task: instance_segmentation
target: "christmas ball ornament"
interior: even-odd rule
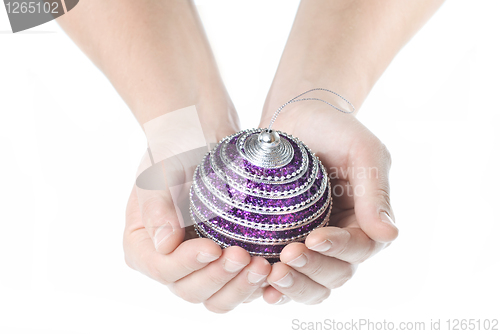
[[[280,107],[275,114],[268,129],[251,129],[238,132],[221,140],[202,160],[195,170],[190,191],[190,211],[196,232],[201,237],[209,238],[224,248],[234,245],[242,247],[252,255],[266,257],[271,263],[278,261],[281,250],[290,242],[303,242],[311,231],[328,223],[332,205],[331,187],[327,172],[321,162],[307,146],[297,138],[270,128],[279,113],[287,104],[305,99],[297,100],[303,93]]]

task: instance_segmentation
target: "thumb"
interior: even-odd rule
[[[181,225],[178,218],[178,210],[174,204],[169,191],[161,190],[148,190],[142,189],[136,186],[137,195],[143,223],[145,228],[152,240],[157,252],[164,254],[169,254],[179,246],[184,239],[184,229]]]
[[[178,206],[182,206],[185,212],[186,200],[186,188],[189,189],[188,184],[182,184],[169,188],[165,175],[165,167],[163,161],[153,166],[157,173],[146,175],[150,177],[149,183],[161,184],[161,187],[143,187],[136,185],[137,197],[141,214],[142,222],[145,228],[150,236],[157,251],[162,254],[168,254],[177,248],[184,239],[185,234],[183,214]],[[143,178],[141,183],[147,183]]]
[[[177,216],[178,212],[173,202],[171,194],[168,190],[148,190],[142,189],[136,186],[136,190],[143,224],[145,228],[150,236],[157,251],[162,254],[168,254],[177,248],[184,239],[184,229],[181,225]]]
[[[350,164],[353,168],[350,179],[353,188],[354,196],[354,209],[356,218],[362,230],[373,240],[386,243],[394,240],[398,235],[398,229],[394,223],[394,215],[390,203],[389,180],[389,171],[391,163],[391,159],[390,154],[386,147],[378,139],[370,145],[359,145],[351,151]]]

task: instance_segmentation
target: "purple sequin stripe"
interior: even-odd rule
[[[281,168],[276,168],[268,169],[254,165],[242,157],[238,151],[236,142],[241,135],[239,135],[234,138],[227,143],[226,148],[226,154],[229,159],[234,163],[243,168],[249,173],[256,175],[268,177],[268,176],[277,177],[286,176],[300,169],[302,161],[302,155],[299,148],[295,142],[291,140],[288,140],[292,146],[294,153],[294,155],[290,163],[285,166]],[[215,155],[220,156],[221,146],[223,145],[220,145]]]
[[[230,167],[225,166],[220,156],[221,146],[219,146],[214,154],[215,162],[217,168],[223,171],[227,177],[243,185],[250,189],[255,189],[270,192],[280,192],[293,190],[299,187],[307,181],[312,172],[314,162],[312,157],[307,151],[308,163],[306,173],[295,181],[281,184],[263,183],[253,181],[245,178],[229,168]],[[297,167],[294,167],[288,170],[291,172],[299,170],[301,162],[301,160]],[[275,172],[273,176],[285,176],[289,173],[288,172],[279,173]],[[294,152],[294,159],[297,155]],[[261,169],[265,171],[270,169]],[[207,163],[209,160],[207,155],[207,157]],[[214,173],[212,169],[210,173]],[[301,156],[299,151],[298,155]],[[240,161],[242,161],[242,157]]]
[[[268,199],[243,193],[238,190],[233,188],[215,174],[211,168],[207,158],[203,163],[202,169],[204,167],[205,174],[209,180],[204,181],[210,184],[224,195],[239,203],[249,204],[262,207],[262,206],[273,207],[289,207],[305,201],[315,195],[320,190],[323,179],[323,174],[321,169],[317,172],[319,172],[310,189],[297,196],[281,199]],[[197,173],[195,177],[199,185],[205,186],[201,173]]]
[[[275,224],[284,224],[302,220],[305,219],[321,209],[328,197],[328,193],[326,192],[321,196],[319,200],[312,205],[300,211],[292,213],[280,214],[276,213],[268,214],[255,213],[236,208],[222,201],[217,197],[211,193],[206,188],[202,187],[200,193],[213,205],[220,210],[232,216],[252,222],[258,223]],[[197,194],[192,192],[193,201],[198,210],[203,213],[205,217],[213,217],[217,215],[207,208],[199,198]]]
[[[286,230],[276,231],[270,231],[246,227],[226,220],[218,216],[208,221],[212,224],[216,226],[215,227],[234,234],[236,235],[262,239],[274,239],[272,240],[293,238],[297,237],[319,226],[324,221],[329,210],[329,206],[325,211],[314,220],[307,224],[299,227]],[[212,228],[206,224],[199,217],[194,216],[196,223],[204,225],[204,230],[211,234]]]
[[[208,228],[204,223],[199,223],[198,228],[202,229],[205,233],[209,235],[213,238],[227,245],[232,246],[238,246],[251,252],[268,254],[271,253],[280,253],[287,244],[273,245],[263,245],[255,244],[234,239],[226,236],[213,230]],[[270,263],[277,262],[279,259],[276,255],[276,257],[267,258]],[[303,239],[298,242],[304,242]]]

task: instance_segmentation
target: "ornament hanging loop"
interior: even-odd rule
[[[322,88],[314,88],[300,94],[279,107],[274,114],[268,128],[264,129],[258,134],[248,137],[244,144],[245,150],[244,155],[249,161],[258,166],[268,168],[277,168],[282,167],[289,163],[293,157],[293,150],[289,142],[285,139],[281,139],[277,131],[273,130],[272,126],[280,113],[287,105],[295,102],[312,100],[322,102],[343,113],[353,113],[355,110],[354,106],[344,97],[330,90]],[[318,98],[308,97],[300,98],[313,91],[318,90],[325,91],[336,95],[348,104],[352,110],[346,111],[324,100]]]
[[[322,102],[328,105],[338,111],[349,114],[355,112],[355,108],[352,103],[345,98],[339,94],[333,91],[323,88],[314,88],[300,94],[290,100],[278,108],[275,112],[267,129],[267,131],[272,131],[271,128],[283,108],[292,103],[302,101],[313,100]],[[298,98],[309,93],[313,91],[319,91],[317,90],[325,91],[335,95],[339,97],[349,105],[351,109],[347,111],[336,106],[324,100],[317,98]]]

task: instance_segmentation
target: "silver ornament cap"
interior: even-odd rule
[[[253,164],[260,167],[267,168],[279,168],[287,165],[292,160],[294,153],[292,146],[288,140],[284,137],[282,138],[277,131],[270,129],[265,129],[258,134],[256,133],[251,135],[245,140],[244,147],[244,157]]]

